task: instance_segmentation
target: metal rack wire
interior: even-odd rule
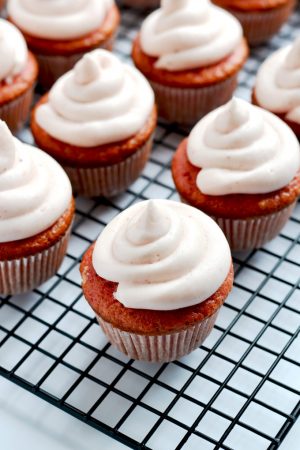
[[[110,346],[95,321],[94,315],[82,297],[78,267],[82,255],[108,222],[119,212],[137,201],[150,198],[165,198],[178,199],[170,174],[170,164],[173,153],[186,131],[161,121],[156,133],[154,151],[144,173],[123,195],[107,200],[77,199],[77,215],[67,256],[57,275],[30,294],[17,297],[0,298],[0,374],[52,404],[134,449],[172,450],[213,449],[256,450],[277,449],[300,413],[300,335],[300,203],[279,237],[259,250],[235,256],[235,285],[233,293],[223,308],[213,332],[201,347],[190,355],[170,364],[148,364],[130,360]],[[293,39],[300,24],[300,11],[297,11],[279,35],[267,45],[253,51],[240,78],[237,95],[249,99],[250,91],[258,67],[268,54]],[[124,7],[122,24],[115,51],[123,60],[129,58],[131,40],[141,20],[140,14]],[[32,143],[30,132],[26,128],[19,137],[27,142]]]

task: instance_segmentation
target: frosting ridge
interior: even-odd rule
[[[74,39],[85,35],[95,30],[100,27],[113,3],[115,0],[53,0],[49,1],[39,0],[10,0],[8,3],[8,14],[21,29],[31,35],[35,37],[55,40],[62,39]]]
[[[138,309],[167,310],[174,310],[201,303],[218,290],[225,280],[229,272],[231,264],[231,257],[228,244],[222,232],[215,222],[199,210],[183,204],[166,200],[151,200],[136,204],[117,216],[104,230],[96,242],[93,254],[93,265],[97,274],[105,279],[119,283],[114,297],[126,307]]]
[[[300,124],[300,36],[292,44],[275,52],[263,63],[258,71],[255,88],[255,94],[260,105],[265,108],[275,113],[285,114],[286,119]]]
[[[129,138],[141,130],[147,121],[154,106],[154,94],[148,82],[138,70],[122,63],[113,55],[109,52],[104,50],[96,50],[87,54],[76,64],[75,68],[61,77],[54,85],[50,91],[48,102],[38,107],[36,114],[37,123],[52,136],[66,143],[82,147],[92,147],[119,141]]]
[[[0,242],[9,242],[31,237],[45,230],[56,222],[69,206],[72,198],[72,192],[69,179],[58,163],[45,153],[38,149],[22,143],[12,136],[5,123],[0,120]]]
[[[190,163],[201,169],[197,178],[197,185],[201,192],[208,195],[246,194],[261,194],[275,191],[289,184],[300,168],[300,147],[295,135],[283,121],[271,113],[250,104],[240,99],[234,98],[228,103],[204,117],[193,129],[188,140],[187,154]]]
[[[0,69],[0,81],[10,82],[14,76],[18,75],[25,67],[28,56],[28,52],[26,42],[20,31],[16,27],[5,20],[0,18],[0,62],[1,60]]]
[[[142,49],[148,55],[158,58],[155,64],[157,68],[172,71],[177,71],[197,68],[207,66],[220,61],[231,54],[239,44],[243,35],[241,26],[237,19],[224,10],[211,4],[209,0],[162,0],[160,9],[156,10],[146,18],[142,25],[140,36]]]

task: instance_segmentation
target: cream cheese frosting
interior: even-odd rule
[[[61,39],[66,40],[79,38],[90,33],[100,27],[104,20],[109,10],[114,3],[114,0],[23,0],[9,0],[7,6],[9,15],[21,30],[35,37],[53,40],[57,40]]]
[[[0,243],[9,242],[31,237],[45,230],[56,222],[69,206],[72,198],[72,192],[69,179],[58,163],[45,153],[38,149],[22,143],[12,136],[5,123],[0,120]]]
[[[273,114],[258,107],[252,105],[241,99],[234,98],[233,100],[204,117],[193,129],[188,140],[187,154],[190,162],[195,166],[201,168],[197,178],[197,185],[201,192],[208,195],[244,194],[262,194],[275,191],[289,184],[299,170],[300,166],[300,149],[298,141],[291,129],[280,119]]]
[[[139,203],[129,208],[114,218],[104,230],[96,242],[93,253],[93,265],[96,273],[104,279],[118,283],[114,297],[126,307],[138,309],[163,310],[174,310],[201,303],[217,291],[228,276],[231,265],[231,256],[228,244],[221,230],[212,219],[200,211],[190,206],[167,200],[152,200]]]
[[[138,70],[122,63],[110,52],[99,49],[85,55],[76,65],[74,69],[60,78],[51,89],[48,102],[37,109],[36,116],[37,123],[53,137],[63,142],[82,147],[92,147],[124,140],[138,133],[146,123],[151,114],[154,104],[154,94],[148,82]]]
[[[24,68],[25,68],[28,56],[28,52],[26,42],[20,31],[16,27],[5,20],[0,18],[0,81],[10,82],[13,78],[15,76],[21,73]]]
[[[178,71],[199,68],[216,63],[228,56],[238,47],[243,35],[242,28],[238,20],[225,10],[211,4],[210,0],[161,0],[161,8],[149,15],[143,23],[140,35],[142,49],[147,55],[158,58],[155,65],[158,69],[165,69],[169,71]]]
[[[300,124],[300,36],[294,43],[273,53],[262,65],[258,71],[255,88],[255,94],[260,106],[267,109],[272,112],[285,114],[286,119]]]

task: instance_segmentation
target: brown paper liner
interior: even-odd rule
[[[208,113],[218,107],[226,103],[231,99],[237,84],[237,74],[234,75],[221,82],[209,86],[196,88],[189,88],[169,87],[159,83],[149,80],[152,87],[155,93],[159,116],[171,122],[176,122],[180,124],[192,126]]]
[[[258,11],[254,12],[245,12],[228,9],[240,22],[243,27],[245,36],[250,45],[257,45],[266,41],[276,34],[288,19],[292,12],[295,4],[293,1],[289,1],[285,6],[268,10],[261,12]]]
[[[158,8],[160,4],[160,0],[121,0],[121,4],[125,6],[134,7],[141,9],[142,8]]]
[[[6,4],[6,0],[0,0],[0,14],[4,12],[2,11],[4,8]]]
[[[71,55],[62,56],[58,55],[47,55],[35,53],[39,66],[39,82],[42,87],[47,90],[51,88],[55,81],[59,78],[65,73],[71,70],[78,61],[83,57],[86,52],[82,53],[78,53]],[[112,50],[114,43],[115,35],[109,39],[102,43],[98,48],[104,48],[102,49]]]
[[[31,256],[8,261],[0,261],[0,295],[14,295],[27,292],[37,287],[55,275],[61,264],[66,252],[70,234],[71,226],[70,226],[66,233],[53,245],[49,248],[43,251]]]
[[[142,147],[124,161],[113,165],[93,168],[76,168],[65,166],[63,166],[71,181],[74,192],[82,196],[93,197],[103,196],[108,197],[116,195],[124,191],[138,178],[149,158],[152,146],[152,135]]]
[[[242,220],[226,219],[222,218],[212,217],[217,223],[223,231],[228,241],[232,251],[243,251],[250,250],[262,247],[266,243],[273,239],[278,235],[289,219],[296,204],[295,202],[288,207],[276,213],[250,219]]]
[[[15,133],[21,129],[24,125],[28,119],[32,102],[34,86],[27,89],[23,94],[17,97],[13,100],[4,104],[0,105],[0,118],[5,121],[8,126],[13,133]]]
[[[201,345],[210,333],[215,323],[219,310],[217,310],[213,315],[182,331],[164,335],[139,335],[134,333],[123,331],[115,327],[111,324],[103,320],[100,316],[96,316],[99,324],[103,330],[111,344],[131,358],[134,359],[152,362],[169,362],[180,358],[190,353]]]

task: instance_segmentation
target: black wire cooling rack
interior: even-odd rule
[[[213,331],[202,347],[190,355],[170,364],[149,364],[130,360],[110,346],[96,323],[93,313],[83,299],[80,286],[79,263],[84,252],[110,220],[123,209],[140,200],[152,198],[178,199],[170,174],[170,162],[177,145],[186,134],[184,130],[161,121],[157,130],[152,156],[142,176],[122,195],[109,200],[98,201],[77,198],[77,215],[67,255],[57,275],[30,294],[17,297],[0,298],[0,374],[59,408],[134,449],[173,450],[208,450],[213,449],[254,450],[277,449],[299,414],[300,370],[300,288],[300,204],[279,237],[259,250],[237,255],[235,259],[235,286],[232,294],[224,306]],[[248,99],[259,64],[273,51],[294,39],[300,24],[300,11],[297,11],[279,35],[268,44],[253,51],[240,78],[237,95]],[[129,60],[131,42],[143,15],[128,9],[123,9],[122,23],[115,51],[122,59]],[[31,133],[26,129],[19,135],[24,141],[32,143]]]

